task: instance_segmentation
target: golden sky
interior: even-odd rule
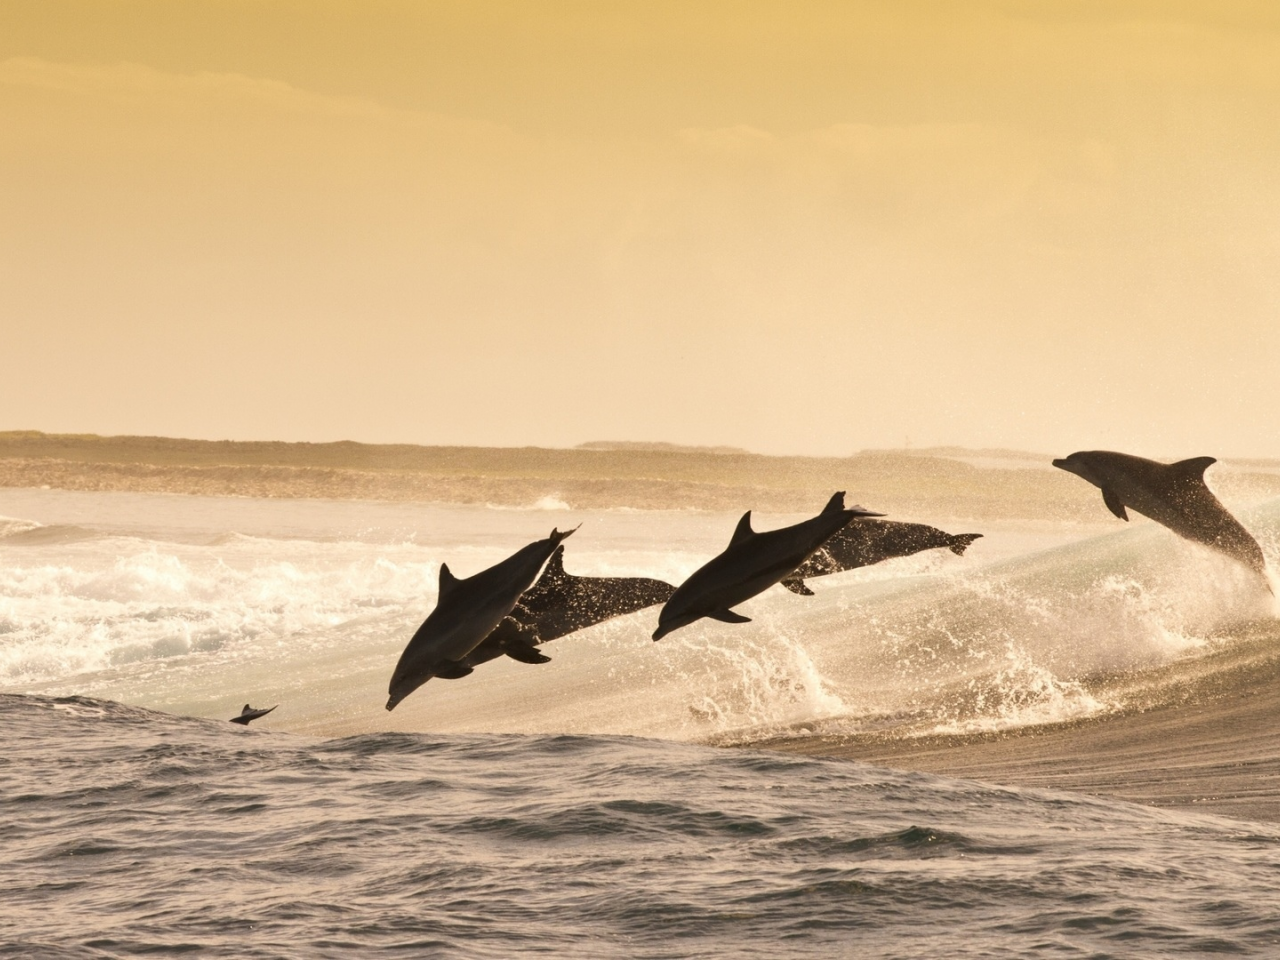
[[[8,0],[0,6],[0,429],[266,439],[564,446],[599,438],[730,444],[765,452],[832,454],[910,443],[1017,447],[1055,453],[1097,446],[1156,456],[1280,456],[1280,96],[1280,4],[1265,3],[1091,2],[428,2]]]

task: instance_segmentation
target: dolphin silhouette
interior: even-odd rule
[[[538,581],[522,595],[510,615],[464,659],[471,668],[504,655],[526,663],[543,663],[551,659],[536,649],[538,645],[567,635],[612,618],[634,612],[667,601],[676,588],[660,580],[636,577],[590,577],[568,574],[563,567],[564,547],[559,545],[553,553]]]
[[[781,581],[782,586],[800,595],[811,595],[812,591],[804,584],[804,579],[823,576],[878,563],[891,558],[907,556],[930,549],[945,547],[961,557],[972,543],[984,535],[976,533],[953,535],[928,525],[866,518],[857,518],[834,534],[803,564],[790,576]]]
[[[1226,509],[1205,484],[1203,476],[1205,469],[1217,461],[1212,457],[1200,457],[1167,464],[1135,456],[1109,451],[1081,451],[1053,461],[1053,465],[1076,475],[1100,488],[1106,505],[1118,518],[1128,521],[1126,506],[1166,527],[1183,538],[1205,545],[1235,559],[1260,575],[1271,589],[1265,575],[1266,561],[1258,543]]]
[[[240,715],[230,719],[230,722],[243,725],[247,725],[252,721],[266,715],[276,709],[276,705],[269,708],[253,709],[249,704],[245,704]]]
[[[679,586],[660,612],[659,625],[652,638],[656,641],[675,630],[706,617],[730,623],[749,622],[749,618],[732,611],[731,607],[752,597],[788,577],[835,533],[857,516],[883,516],[860,507],[844,508],[844,492],[837,492],[818,516],[794,525],[759,534],[751,528],[751,511],[743,515],[726,549],[701,567]]]
[[[473,670],[464,660],[513,610],[521,594],[533,584],[544,564],[561,541],[574,532],[553,529],[549,537],[529,544],[499,563],[468,578],[460,579],[452,575],[446,564],[441,564],[437,605],[409,641],[398,662],[391,678],[386,708],[389,712],[403,699],[434,676],[454,679],[468,674]]]

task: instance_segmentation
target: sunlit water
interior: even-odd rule
[[[566,567],[575,574],[653,576],[677,583],[728,542],[735,514],[571,511],[552,501],[527,510],[6,490],[0,492],[0,666],[0,705],[10,744],[0,762],[0,847],[7,893],[0,929],[12,955],[89,957],[178,952],[224,956],[638,956],[1139,956],[1279,953],[1280,833],[1269,827],[834,762],[774,757],[698,745],[809,730],[975,731],[1068,719],[1112,710],[1109,680],[1229,647],[1237,625],[1275,616],[1274,600],[1235,565],[1153,527],[943,524],[952,532],[986,532],[963,559],[940,550],[812,582],[815,598],[775,589],[740,607],[752,624],[701,623],[652,644],[653,609],[548,644],[550,664],[490,663],[460,681],[432,681],[388,714],[385,687],[403,644],[432,606],[440,561],[465,577],[559,526],[584,525],[566,544]],[[1243,514],[1275,564],[1280,511],[1274,503]],[[224,722],[246,702],[281,707],[248,730]],[[757,530],[800,518],[757,516]]]

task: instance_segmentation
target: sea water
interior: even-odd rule
[[[1237,626],[1275,616],[1274,601],[1233,564],[1149,524],[1121,531],[1050,524],[946,525],[950,532],[986,532],[962,559],[941,550],[813,581],[810,599],[776,589],[738,608],[754,620],[736,626],[704,621],[653,644],[654,609],[546,645],[547,665],[498,660],[457,681],[433,680],[388,714],[385,688],[399,651],[433,604],[440,562],[466,577],[557,527],[583,525],[566,543],[565,567],[575,575],[650,576],[677,583],[727,543],[736,515],[690,512],[574,511],[551,499],[525,509],[0,490],[0,713],[8,735],[0,772],[5,901],[0,936],[8,955],[88,957],[179,953],[229,957],[404,956],[1069,956],[1278,955],[1279,829],[1266,825],[821,760],[707,746],[812,731],[980,732],[1101,714],[1114,707],[1109,680],[1229,648]],[[1245,516],[1274,563],[1280,512],[1273,503]],[[279,709],[247,730],[225,722],[246,702]],[[800,518],[756,517],[757,530]]]

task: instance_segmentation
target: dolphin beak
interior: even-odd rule
[[[668,633],[670,632],[670,628],[660,625],[659,626],[652,635],[652,640],[656,642]]]
[[[385,707],[386,711],[392,711],[402,698],[401,697],[391,696],[388,700]]]

